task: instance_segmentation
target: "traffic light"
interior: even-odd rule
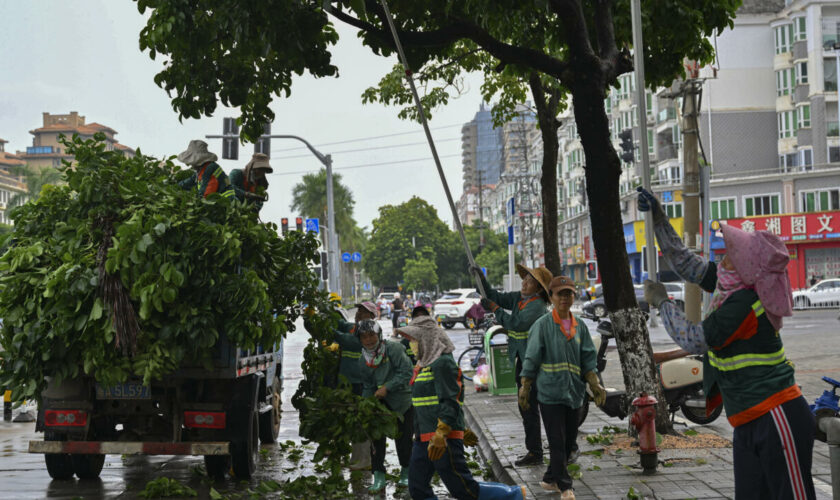
[[[625,162],[630,163],[634,162],[635,158],[634,152],[633,135],[632,129],[624,129],[619,133],[620,145],[622,152],[620,155],[621,159]]]
[[[285,218],[281,218],[281,229],[282,233],[284,236],[288,233],[289,229],[288,222],[288,218],[283,217]]]
[[[328,256],[327,252],[320,252],[321,279],[324,281],[328,281],[328,261],[327,256]]]
[[[586,275],[588,280],[593,281],[597,280],[598,276],[598,272],[597,261],[586,261]]]
[[[239,127],[236,123],[235,118],[223,118],[223,136],[235,135],[237,137],[223,138],[223,143],[222,158],[226,160],[238,160],[239,137]]]
[[[303,218],[301,217],[296,217],[295,221],[296,225],[296,230],[298,231],[302,231],[303,229]]]

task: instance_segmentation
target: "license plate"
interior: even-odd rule
[[[112,386],[103,386],[96,383],[96,398],[102,400],[127,399],[151,399],[151,393],[150,388],[139,383],[126,382]]]

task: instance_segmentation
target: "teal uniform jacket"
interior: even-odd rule
[[[226,198],[232,198],[235,194],[228,177],[217,163],[213,162],[207,162],[197,171],[193,171],[192,176],[180,182],[179,186],[188,190],[195,189],[197,194],[201,197],[205,197],[213,193],[217,193]]]
[[[507,330],[508,340],[508,353],[511,365],[515,366],[517,356],[524,361],[528,342],[529,331],[534,322],[546,313],[547,305],[539,295],[523,299],[521,292],[512,292],[504,293],[493,290],[482,277],[487,298],[500,306],[494,312],[497,322]],[[504,309],[511,310],[509,314]]]
[[[363,352],[358,364],[363,387],[362,396],[367,397],[373,396],[380,387],[385,386],[387,391],[384,401],[390,409],[402,415],[411,407],[411,389],[409,384],[413,373],[411,364],[402,345],[396,342],[385,341],[385,356],[378,366],[374,367],[368,366]]]
[[[447,439],[463,439],[465,427],[463,409],[463,385],[461,372],[451,354],[442,354],[439,358],[426,367],[415,366],[414,376],[411,382],[412,392],[412,401],[415,411],[414,425],[416,438],[424,442],[429,441],[436,431],[439,419],[452,429]]]
[[[595,348],[586,325],[573,316],[570,332],[563,332],[558,315],[553,312],[543,316],[532,326],[522,370],[520,376],[535,379],[539,402],[545,404],[561,404],[574,409],[582,407],[586,386],[584,375],[590,371],[597,372]]]
[[[358,384],[362,383],[359,365],[359,360],[361,357],[362,344],[355,333],[355,323],[348,322],[340,320],[335,335],[335,341],[341,348],[341,358],[339,368],[339,374],[345,376],[351,384]]]
[[[256,193],[257,185],[249,183],[245,178],[244,171],[241,169],[233,169],[230,173],[229,177],[232,188],[235,192],[236,198],[240,201],[249,203],[259,212],[264,203],[262,200],[251,198],[246,198],[245,192]]]

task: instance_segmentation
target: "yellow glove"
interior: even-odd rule
[[[435,461],[441,458],[446,450],[446,439],[451,431],[451,427],[450,427],[439,419],[438,420],[438,425],[436,431],[429,441],[427,450],[429,459]]]
[[[471,429],[467,428],[464,432],[463,442],[465,446],[472,447],[476,446],[478,443],[478,439],[474,432]]]
[[[340,348],[339,344],[334,342],[328,345],[326,341],[322,341],[322,346],[327,350],[331,352],[337,352]]]
[[[590,371],[585,374],[585,379],[589,385],[589,387],[592,393],[595,404],[600,407],[605,403],[606,397],[606,393],[604,388],[601,384],[595,371]]]
[[[518,397],[518,403],[520,407],[524,410],[530,410],[530,405],[529,399],[531,387],[533,379],[525,377],[521,377],[521,382],[522,384],[519,390]]]

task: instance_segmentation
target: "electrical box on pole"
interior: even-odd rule
[[[226,160],[238,160],[239,140],[239,128],[235,118],[223,118],[223,136],[236,136],[234,137],[224,137],[223,139],[222,158]]]
[[[271,135],[271,124],[267,122],[264,126],[263,135],[255,142],[254,147],[254,153],[261,153],[266,155],[270,157],[270,142],[271,140],[269,136]]]

